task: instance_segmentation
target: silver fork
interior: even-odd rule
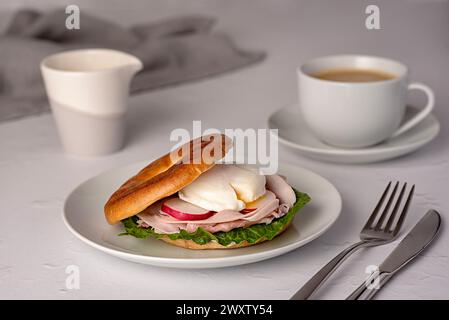
[[[340,253],[320,270],[300,289],[289,299],[294,300],[304,300],[309,298],[328,278],[338,267],[346,259],[354,252],[363,247],[372,247],[386,244],[394,240],[401,228],[409,207],[414,192],[415,186],[413,185],[408,194],[406,201],[396,222],[395,220],[400,208],[407,186],[405,182],[395,202],[394,201],[399,186],[399,182],[396,183],[383,210],[381,211],[384,202],[388,195],[392,182],[390,181],[387,186],[373,211],[360,233],[360,241],[352,245]],[[394,202],[393,210],[389,211]]]

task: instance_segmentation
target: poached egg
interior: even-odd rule
[[[264,175],[260,175],[257,169],[248,166],[240,165],[231,165],[217,164],[211,169],[204,173],[197,179],[187,186],[178,192],[179,198],[192,204],[211,211],[231,210],[240,211],[246,208],[246,204],[254,201],[264,195],[266,191],[265,187],[266,179]]]

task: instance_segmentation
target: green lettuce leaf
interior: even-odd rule
[[[155,232],[153,228],[140,228],[137,223],[138,218],[135,216],[122,220],[126,231],[119,235],[130,235],[139,238],[153,237],[157,239],[164,237],[168,237],[172,240],[182,239],[187,240],[191,240],[200,245],[205,244],[213,240],[224,246],[234,243],[238,244],[243,241],[253,244],[263,240],[271,240],[282,231],[287,224],[291,222],[297,212],[311,200],[307,194],[294,190],[296,195],[296,201],[292,208],[283,216],[274,220],[269,224],[259,224],[244,228],[237,228],[227,232],[223,232],[211,233],[200,227],[196,231],[192,233],[182,230],[178,233],[172,234],[160,234]]]

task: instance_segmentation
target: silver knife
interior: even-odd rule
[[[403,239],[383,262],[379,267],[378,272],[375,272],[346,299],[349,300],[369,300],[380,290],[387,281],[429,245],[435,237],[440,228],[441,222],[441,216],[436,210],[429,210],[425,215]]]

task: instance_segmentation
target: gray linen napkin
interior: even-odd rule
[[[215,20],[209,17],[197,16],[187,16],[151,23],[136,25],[130,28],[124,28],[114,23],[83,13],[81,19],[81,28],[77,30],[69,30],[64,27],[67,16],[62,8],[48,13],[43,13],[33,10],[26,9],[16,12],[4,34],[0,35],[0,122],[24,117],[48,111],[49,107],[45,97],[45,92],[38,63],[45,57],[56,52],[78,48],[86,48],[90,47],[115,49],[125,51],[135,55],[143,61],[144,69],[134,79],[131,86],[131,93],[148,90],[168,85],[176,84],[213,75],[243,67],[261,60],[265,57],[265,53],[244,51],[237,48],[226,35],[211,32]]]

